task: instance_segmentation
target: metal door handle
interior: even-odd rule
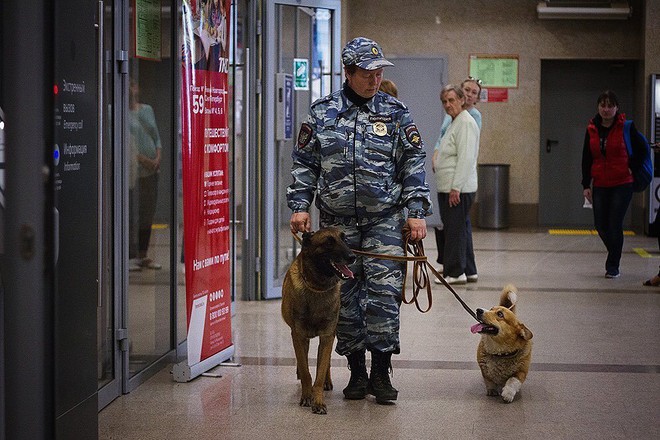
[[[546,152],[549,153],[551,152],[552,146],[553,144],[557,144],[560,142],[557,140],[546,139]]]
[[[244,208],[244,217],[243,219],[244,225],[243,231],[246,242],[250,237],[250,185],[250,152],[251,132],[250,120],[251,106],[251,87],[250,79],[251,71],[250,48],[245,48],[245,55],[244,69],[245,75],[245,95],[244,99],[245,103],[245,128],[243,129],[245,142],[244,159],[244,196],[243,200]]]

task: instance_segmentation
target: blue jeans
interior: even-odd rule
[[[623,221],[631,201],[633,192],[631,184],[612,187],[594,187],[592,192],[593,198],[594,225],[608,252],[605,268],[608,273],[618,273],[624,239],[623,232]]]

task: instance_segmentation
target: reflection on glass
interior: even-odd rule
[[[172,60],[168,50],[160,50],[152,45],[154,37],[163,45],[169,40],[170,16],[162,12],[171,6],[171,2],[163,1],[159,12],[154,15],[153,10],[145,19],[162,22],[160,27],[165,33],[163,37],[146,34],[135,35],[135,26],[131,23],[131,40],[141,56],[131,53],[130,68],[128,118],[128,144],[124,153],[128,156],[129,204],[129,235],[125,237],[129,250],[128,334],[129,338],[129,373],[131,377],[150,365],[173,348],[171,330],[171,270],[179,267],[171,258],[171,229],[176,218],[171,195],[173,184],[172,161],[177,159],[176,146],[172,144],[175,108],[171,92],[174,88],[172,72]],[[145,38],[152,38],[149,42],[141,41]]]

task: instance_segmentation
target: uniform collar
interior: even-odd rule
[[[384,93],[378,92],[371,98],[366,101],[358,95],[345,83],[341,91],[341,100],[342,104],[339,113],[343,113],[349,110],[354,105],[361,107],[365,104],[371,113],[378,113],[384,101],[383,97]],[[351,100],[352,96],[358,102],[360,97],[362,102],[359,106],[356,102]]]

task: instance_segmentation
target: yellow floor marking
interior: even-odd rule
[[[598,235],[597,231],[592,229],[591,230],[587,229],[549,229],[548,232],[551,235]],[[633,236],[635,235],[634,231],[624,231],[624,236]]]
[[[648,252],[643,248],[633,248],[632,250],[640,256],[640,257],[645,258],[660,258],[660,255],[653,255]]]
[[[166,224],[152,224],[152,229],[167,229],[168,227],[168,225]]]

